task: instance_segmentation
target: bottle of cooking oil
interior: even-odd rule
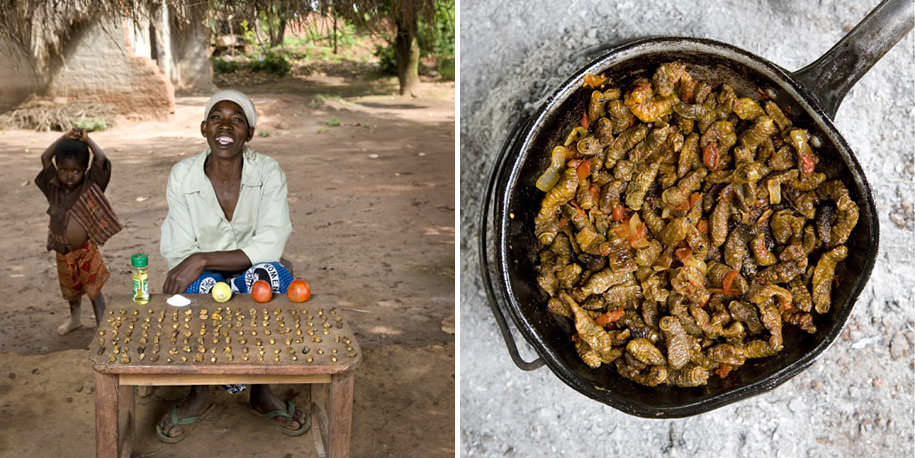
[[[134,302],[138,304],[147,304],[149,300],[148,277],[148,255],[144,253],[137,253],[132,255],[131,259],[132,275],[132,297]]]

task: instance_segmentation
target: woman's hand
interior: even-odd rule
[[[202,253],[195,253],[185,259],[167,273],[166,279],[163,285],[163,293],[170,294],[183,293],[191,283],[192,283],[200,276],[207,266],[205,255]]]

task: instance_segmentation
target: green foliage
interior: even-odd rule
[[[291,65],[286,57],[278,52],[269,51],[261,56],[250,56],[248,61],[241,61],[229,60],[218,57],[212,57],[213,73],[220,74],[231,73],[244,68],[248,69],[255,72],[265,72],[280,76],[284,76],[290,73],[291,69]]]
[[[455,59],[453,55],[449,56],[443,57],[438,57],[436,64],[436,70],[439,72],[443,79],[453,81],[455,78]]]
[[[245,42],[249,45],[253,46],[257,44],[257,39],[256,32],[250,26],[247,20],[243,20],[241,23],[242,31],[242,37]]]
[[[239,63],[235,61],[226,60],[218,57],[212,57],[212,65],[214,73],[219,74],[231,73],[237,71],[240,67]]]
[[[81,128],[89,132],[105,130],[108,126],[105,118],[87,117],[85,118],[81,118],[73,122],[73,126]]]
[[[333,29],[322,30],[317,27],[311,27],[306,32],[305,36],[300,39],[285,40],[284,45],[302,46],[306,43],[315,43],[326,42],[326,46],[333,46]],[[336,29],[338,47],[346,47],[353,46],[357,41],[359,37],[358,31],[355,25],[350,22],[338,17],[337,20],[337,31]]]
[[[326,125],[330,127],[337,127],[341,125],[341,121],[338,118],[334,117],[332,118],[326,122]]]
[[[299,37],[292,35],[288,35],[284,37],[283,47],[292,48],[303,47],[307,45],[311,40],[307,37]]]
[[[260,137],[269,137],[271,136],[271,132],[267,130],[263,129],[262,130],[258,130],[257,135]]]
[[[419,25],[418,38],[421,50],[424,55],[428,55],[433,54],[443,56],[453,56],[455,44],[455,4],[454,0],[434,0],[434,13],[431,22],[421,21]]]
[[[337,34],[338,46],[345,47],[353,46],[356,42],[357,38],[357,31],[354,25],[341,19],[338,19],[337,28]]]
[[[270,51],[262,57],[250,61],[249,67],[252,71],[259,72],[265,72],[281,76],[287,75],[291,69],[291,65],[284,55]]]
[[[386,46],[376,45],[374,55],[379,58],[380,73],[388,75],[398,75],[398,69],[396,57],[396,52],[392,44],[387,44]]]

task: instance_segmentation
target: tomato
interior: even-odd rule
[[[265,303],[270,301],[273,293],[269,283],[263,280],[256,280],[251,287],[251,295],[255,302],[261,303]]]
[[[800,168],[803,176],[807,176],[811,174],[815,167],[815,161],[814,157],[812,153],[808,153],[800,155]]]
[[[720,156],[717,143],[711,142],[703,147],[703,163],[708,169],[712,170],[716,170],[718,167],[720,159]]]
[[[591,174],[590,165],[590,161],[585,160],[581,162],[576,168],[576,173],[579,181],[582,181]]]
[[[310,299],[311,293],[310,285],[303,279],[299,278],[290,283],[287,290],[287,296],[291,302],[299,303],[308,301]]]

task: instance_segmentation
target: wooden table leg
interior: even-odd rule
[[[95,376],[96,386],[95,394],[96,406],[96,458],[118,458],[119,432],[119,391],[118,376],[96,372]]]
[[[120,458],[129,458],[132,452],[132,444],[135,433],[135,399],[136,387],[132,386],[118,386],[119,406],[119,414],[122,410],[125,418],[122,424],[119,418],[119,441],[118,445]]]
[[[350,458],[350,446],[353,400],[354,378],[352,373],[333,374],[328,399],[328,414],[329,418],[328,437],[328,458]]]

